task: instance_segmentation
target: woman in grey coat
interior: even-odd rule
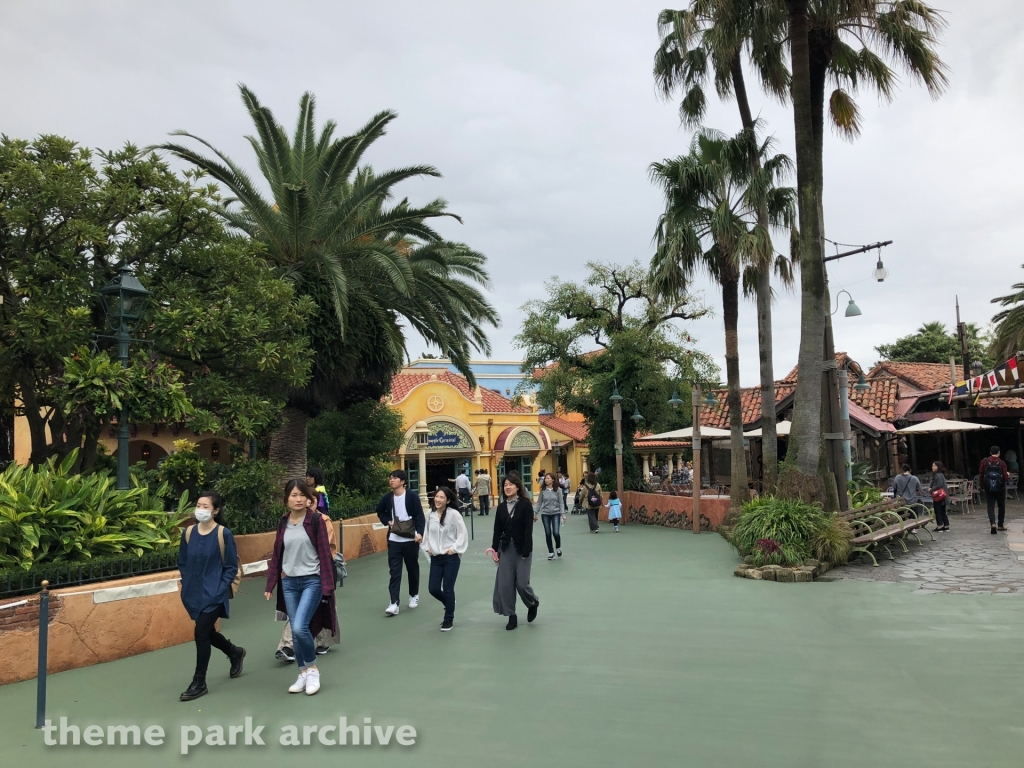
[[[547,472],[542,483],[534,520],[536,522],[538,513],[543,523],[548,551],[548,561],[552,560],[557,556],[562,557],[560,534],[560,525],[564,520],[562,493],[553,474]]]
[[[516,604],[516,593],[528,607],[528,621],[532,622],[536,617],[540,601],[530,585],[530,574],[532,562],[532,531],[534,519],[533,505],[526,492],[519,474],[513,471],[508,473],[503,483],[504,501],[497,506],[491,552],[492,557],[498,565],[493,598],[493,609],[496,614],[508,617],[507,630],[513,630],[517,627]]]

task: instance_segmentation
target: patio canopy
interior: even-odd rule
[[[900,433],[920,434],[964,432],[997,429],[994,425],[979,424],[939,418],[935,418],[928,421],[916,424],[912,426],[897,430]]]
[[[635,438],[634,443],[652,440],[669,440],[692,439],[693,433],[692,426],[684,429],[676,430],[658,434]],[[701,427],[700,432],[702,438],[707,439],[725,438],[730,436],[730,431],[723,429],[711,427]]]
[[[791,422],[787,420],[776,423],[777,436],[787,436],[790,434]],[[744,438],[758,438],[762,437],[762,429],[760,428],[748,432],[744,432]]]

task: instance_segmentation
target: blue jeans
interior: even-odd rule
[[[431,557],[430,562],[428,589],[430,594],[444,605],[444,620],[453,620],[455,607],[455,593],[454,589],[461,562],[459,554],[451,555],[435,555]]]
[[[544,513],[541,517],[545,533],[546,542],[549,553],[553,553],[555,548],[561,549],[560,538],[561,515],[557,514],[553,515]],[[552,545],[552,539],[554,539],[554,549]]]
[[[292,629],[295,657],[300,670],[316,664],[316,656],[314,640],[309,626],[312,615],[318,608],[322,598],[320,575],[310,575],[297,577],[282,577],[282,590],[287,612]]]

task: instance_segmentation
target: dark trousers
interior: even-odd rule
[[[395,605],[399,602],[403,560],[408,574],[410,596],[417,596],[419,592],[419,584],[420,578],[418,557],[419,553],[419,545],[414,539],[406,542],[397,542],[388,540],[388,562],[390,574],[389,589],[391,603]]]
[[[462,504],[470,506],[470,510],[472,507],[472,491],[468,489],[459,489],[458,492],[459,499]]]
[[[936,524],[937,527],[948,527],[949,523],[949,520],[946,509],[947,504],[946,500],[933,502]]]
[[[567,503],[568,490],[563,490],[562,492],[563,504],[565,510],[567,513],[569,509]]]
[[[455,607],[455,593],[454,588],[460,566],[460,556],[456,554],[450,555],[435,555],[431,557],[428,584],[429,593],[444,605],[444,620],[453,620]]]
[[[541,517],[543,523],[547,547],[549,553],[554,553],[555,548],[561,549],[560,536],[561,515],[542,514]],[[554,540],[554,547],[552,545],[552,540]]]
[[[1006,497],[1005,490],[994,492],[986,491],[987,509],[989,521],[991,526],[996,526],[995,508],[998,504],[998,526],[1004,526]]]
[[[589,530],[594,531],[599,529],[598,520],[598,509],[588,507],[586,511],[587,513]]]
[[[489,515],[489,495],[481,495],[478,496],[480,511],[480,515]]]
[[[195,623],[194,637],[196,646],[196,674],[206,675],[211,656],[211,647],[215,647],[230,657],[235,647],[220,633],[216,630],[215,626],[220,614],[219,609],[200,614]]]

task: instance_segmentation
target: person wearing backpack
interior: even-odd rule
[[[581,498],[588,517],[588,522],[589,528],[592,533],[599,533],[598,516],[598,511],[602,504],[601,487],[597,480],[597,476],[595,472],[589,472],[580,487],[581,492]]]
[[[301,479],[292,479],[285,485],[284,499],[287,511],[279,520],[267,577],[265,597],[269,601],[277,587],[277,611],[286,612],[292,629],[295,657],[299,670],[297,680],[287,689],[291,693],[316,694],[321,686],[314,637],[328,626],[334,635],[339,634],[335,598],[335,581],[333,559],[330,551],[327,527],[323,516],[310,507],[318,500],[314,491]]]
[[[979,470],[979,479],[980,487],[984,490],[987,502],[987,508],[991,529],[991,534],[995,535],[999,531],[1006,531],[1004,524],[1005,517],[1006,487],[1009,476],[1007,465],[1000,457],[1000,446],[991,446],[989,456],[981,462]],[[995,515],[995,509],[998,504],[998,522]]]
[[[229,618],[229,601],[237,589],[240,573],[237,551],[232,533],[218,522],[224,504],[220,495],[212,491],[204,491],[198,498],[194,514],[197,523],[186,528],[182,533],[179,547],[178,566],[181,577],[181,600],[190,617],[195,623],[196,667],[192,682],[180,696],[180,701],[191,701],[208,693],[206,678],[212,646],[222,651],[230,661],[229,678],[238,678],[242,672],[245,649],[234,645],[217,630],[216,624],[219,618]]]

